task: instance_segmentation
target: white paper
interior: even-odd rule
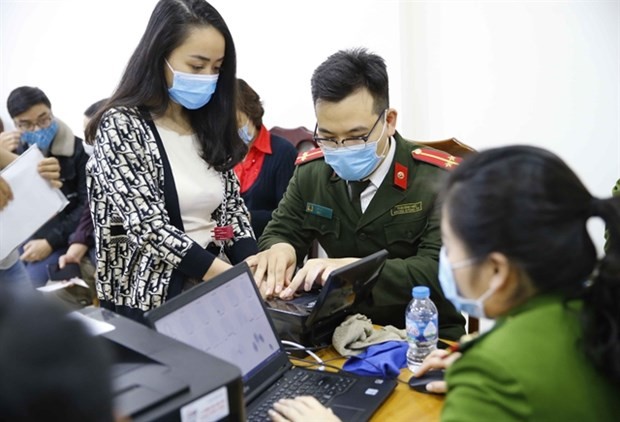
[[[0,259],[6,256],[25,241],[50,219],[63,209],[69,202],[60,190],[52,187],[49,182],[40,176],[37,169],[38,163],[44,158],[41,152],[36,146],[32,146],[2,171],[0,174],[10,186],[14,198],[0,213]]]
[[[85,281],[79,278],[72,278],[74,279],[59,281],[49,281],[46,285],[36,288],[42,292],[51,292],[62,289],[77,285],[88,289],[89,287]]]
[[[85,325],[87,330],[90,334],[94,336],[109,332],[115,329],[114,325],[106,322],[95,319],[85,315],[78,311],[74,311],[69,313],[69,317],[79,320]]]

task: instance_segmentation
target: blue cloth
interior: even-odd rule
[[[400,373],[400,369],[406,367],[406,354],[409,344],[405,341],[388,341],[382,343],[376,344],[369,347],[359,355],[350,357],[343,366],[343,370],[363,376],[377,376],[385,378],[396,378]]]

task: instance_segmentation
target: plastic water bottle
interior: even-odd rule
[[[417,286],[412,289],[412,294],[413,298],[409,304],[406,311],[406,322],[407,340],[409,345],[407,353],[407,366],[414,373],[427,355],[437,348],[438,336],[438,312],[436,307],[430,298],[430,289],[425,286]]]

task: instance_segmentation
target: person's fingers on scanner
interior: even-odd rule
[[[295,263],[293,264],[288,266],[286,270],[286,275],[283,286],[281,287],[285,287],[291,284],[296,269],[296,265]],[[281,293],[282,289],[281,290],[278,294]]]
[[[273,296],[276,286],[277,282],[283,283],[286,266],[285,260],[280,253],[276,251],[272,251],[270,254],[269,264],[267,270],[267,282],[265,288],[265,294],[269,297]]]
[[[254,272],[258,263],[258,260],[257,255],[252,255],[248,257],[245,260],[246,263],[252,272]]]
[[[325,269],[325,262],[322,260],[317,260],[313,262],[308,271],[304,280],[304,290],[307,291],[311,290],[315,282],[320,279],[322,273]]]
[[[305,266],[298,270],[298,271],[285,289],[283,289],[279,295],[279,298],[287,300],[293,298],[293,296],[305,280],[308,270]]]
[[[267,270],[268,262],[266,254],[268,251],[264,252],[261,252],[254,256],[255,258],[251,261],[255,261],[254,268],[254,277],[258,288],[260,289],[263,283],[265,275]]]
[[[320,276],[320,282],[321,286],[325,285],[325,284],[331,273],[333,271],[339,267],[336,265],[328,265],[322,272]]]
[[[288,286],[281,292],[280,297],[286,299],[292,298],[294,294],[300,287],[305,282],[309,269],[307,264],[300,268],[293,278]]]
[[[265,289],[265,293],[269,297],[273,296],[276,290],[281,291],[284,281],[288,264],[287,255],[278,248],[272,247],[269,251],[269,258],[267,272],[267,277]]]
[[[295,269],[296,261],[296,254],[294,249],[289,243],[281,242],[273,245],[266,251],[268,259],[267,272],[267,284],[265,292],[268,296],[279,295],[282,290],[284,285],[288,283]]]

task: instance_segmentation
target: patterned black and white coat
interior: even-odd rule
[[[94,224],[97,256],[97,294],[103,306],[139,320],[143,312],[156,307],[181,291],[186,278],[202,279],[216,256],[196,243],[184,233],[174,181],[161,139],[151,118],[137,109],[125,108],[112,108],[103,115],[97,132],[94,152],[87,165],[87,182],[90,209]],[[233,170],[220,173],[225,193],[222,203],[211,216],[219,226],[232,225],[234,237],[221,245],[231,263],[235,264],[258,251],[249,219],[249,213],[240,196],[238,180]]]

